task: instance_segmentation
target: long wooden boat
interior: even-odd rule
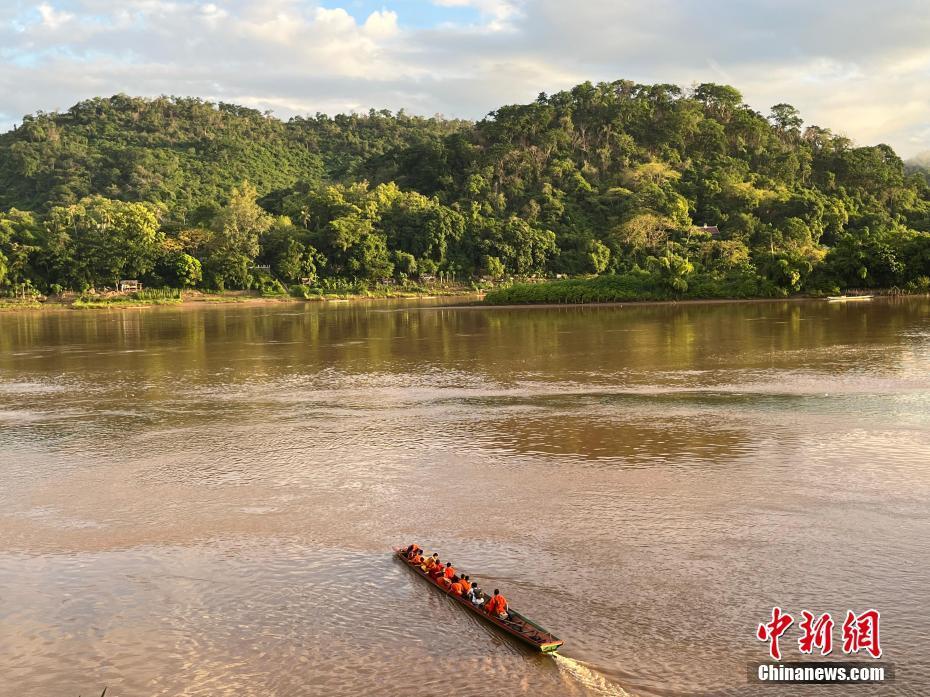
[[[509,608],[510,619],[502,620],[476,607],[467,599],[452,593],[435,581],[418,565],[412,563],[405,557],[403,548],[394,548],[395,555],[411,570],[434,587],[462,606],[508,634],[530,645],[544,653],[555,652],[564,642],[553,635],[545,629],[514,610]]]

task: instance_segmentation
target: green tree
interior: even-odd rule
[[[417,273],[417,262],[415,257],[411,253],[396,250],[393,254],[394,269],[395,273],[399,277],[409,278]]]
[[[482,269],[485,275],[494,279],[500,279],[506,274],[506,268],[499,258],[495,256],[485,255],[482,261]]]
[[[5,214],[0,213],[0,286],[28,282],[39,281],[39,272],[32,267],[33,258],[42,250],[39,239],[39,226],[33,213],[14,209]]]
[[[799,135],[803,121],[798,110],[790,104],[780,103],[772,107],[769,118],[781,132],[792,132]]]
[[[227,204],[219,210],[212,223],[214,233],[208,245],[206,266],[208,270],[211,284],[219,288],[249,288],[252,281],[250,269],[259,253],[259,237],[270,229],[274,219],[256,203],[257,191],[247,182],[240,187],[234,188]]]
[[[694,265],[688,259],[672,253],[659,257],[648,257],[647,262],[647,268],[661,285],[677,293],[685,293],[688,289],[688,279],[694,271]]]
[[[107,284],[116,284],[120,278],[138,278],[151,271],[154,266],[161,237],[155,212],[152,205],[109,200],[95,195],[71,206],[52,208],[46,220],[45,246],[48,250],[55,277],[70,287],[95,287]]]
[[[192,288],[197,286],[202,280],[202,266],[199,260],[189,255],[182,252],[177,254],[174,259],[173,267],[174,277],[178,287],[187,288]]]
[[[599,274],[604,272],[607,268],[610,261],[610,247],[597,240],[590,240],[587,246],[587,252],[588,270],[592,273]]]

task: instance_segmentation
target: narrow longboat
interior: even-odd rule
[[[564,642],[556,637],[539,625],[514,610],[509,609],[510,617],[507,621],[493,616],[475,606],[469,601],[448,591],[432,578],[417,565],[409,561],[404,555],[404,548],[394,548],[395,555],[411,570],[441,592],[456,602],[508,634],[532,646],[541,652],[548,653],[556,651]]]

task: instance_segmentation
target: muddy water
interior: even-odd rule
[[[930,300],[843,304],[812,302],[546,309],[451,309],[429,304],[282,305],[0,315],[0,695],[136,695],[593,695],[753,695],[761,689],[746,682],[747,663],[767,656],[754,630],[776,604],[792,612],[880,609],[882,649],[898,671],[894,686],[855,688],[855,694],[924,694],[930,687],[926,642],[930,614]],[[450,603],[390,558],[390,545],[412,539],[449,558],[566,640],[562,658],[533,655]],[[767,687],[765,695],[837,694],[845,688]],[[790,629],[782,648],[790,658],[797,633]]]

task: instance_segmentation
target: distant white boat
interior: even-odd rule
[[[848,296],[845,295],[841,296],[828,296],[827,300],[831,302],[861,301],[869,300],[873,299],[874,295],[860,295]]]

